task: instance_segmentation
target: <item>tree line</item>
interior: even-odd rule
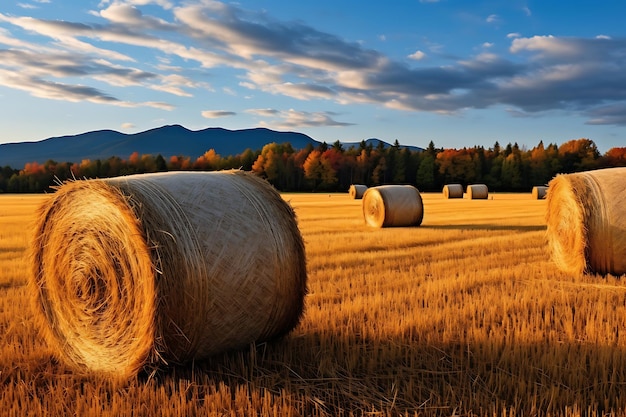
[[[187,156],[177,155],[166,158],[161,155],[132,153],[127,159],[113,157],[103,160],[84,160],[79,163],[48,161],[42,164],[35,162],[27,163],[21,170],[6,166],[0,169],[0,192],[21,193],[45,192],[67,180],[90,178],[104,178],[130,174],[184,170],[207,171],[238,169],[252,171],[265,178],[280,191],[308,191],[345,192],[352,183],[373,186],[387,184],[413,184],[421,191],[440,191],[445,184],[452,183],[470,184],[483,182],[493,191],[529,191],[533,186],[547,184],[557,173],[569,173],[609,167],[626,166],[626,147],[614,147],[602,155],[592,140],[584,138],[567,141],[559,146],[552,144],[544,145],[542,141],[531,149],[520,148],[516,143],[502,147],[497,141],[490,149],[480,146],[458,149],[437,148],[432,141],[425,150],[413,150],[399,145],[397,140],[391,147],[381,142],[377,146],[364,142],[346,149],[339,141],[332,144],[323,143],[297,150],[289,143],[269,143],[259,150],[247,149],[239,155],[222,157],[212,149],[194,160]]]

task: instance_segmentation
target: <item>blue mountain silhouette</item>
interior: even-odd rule
[[[27,162],[37,162],[42,164],[49,160],[78,163],[85,159],[96,160],[105,160],[113,156],[126,159],[134,152],[141,154],[161,155],[166,159],[174,155],[188,156],[193,160],[212,148],[223,157],[240,154],[247,149],[260,150],[265,145],[273,142],[282,143],[289,142],[296,149],[303,149],[309,144],[317,146],[321,143],[306,135],[296,132],[284,132],[263,128],[256,128],[237,130],[231,130],[215,127],[194,131],[179,125],[167,125],[133,134],[127,134],[112,130],[101,130],[72,135],[53,137],[39,141],[0,144],[0,167],[7,166],[20,170]],[[371,143],[374,147],[379,143],[379,139],[368,139],[366,143]],[[358,143],[345,143],[344,148],[354,145],[358,147]],[[385,146],[391,146],[385,142]]]

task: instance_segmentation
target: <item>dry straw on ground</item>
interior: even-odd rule
[[[101,180],[67,182],[40,207],[31,253],[32,261],[31,289],[35,295],[35,308],[49,344],[59,357],[80,371],[97,372],[125,377],[164,363],[182,363],[285,334],[300,321],[306,289],[306,275],[304,246],[292,209],[268,183],[243,171],[183,172],[137,175]]]
[[[577,274],[586,272],[618,275],[626,273],[626,168],[611,168],[563,175],[558,175],[550,181],[547,196],[547,236],[553,260],[560,269],[568,273]]]
[[[544,199],[546,196],[548,188],[547,186],[534,186],[532,189],[531,194],[533,199]]]
[[[463,186],[460,184],[448,184],[443,186],[443,194],[444,198],[448,199],[453,198],[463,198],[464,191],[463,190]]]
[[[488,187],[484,184],[473,184],[467,186],[467,190],[466,192],[468,196],[469,199],[487,199],[488,197]]]
[[[366,185],[356,184],[352,184],[349,188],[349,196],[353,199],[362,199],[363,195],[367,189],[368,188]]]
[[[368,188],[363,197],[363,211],[365,222],[372,227],[417,226],[421,224],[423,217],[423,204],[421,196],[417,188],[409,185],[386,185],[376,187]]]

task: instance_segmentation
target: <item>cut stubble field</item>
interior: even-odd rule
[[[343,194],[282,194],[295,209],[306,248],[309,291],[302,321],[287,337],[178,367],[169,368],[121,382],[94,375],[76,375],[55,359],[35,326],[26,285],[29,268],[27,250],[36,208],[46,196],[0,196],[0,408],[3,416],[67,415],[88,416],[209,416],[472,415],[489,416],[520,415],[626,415],[626,283],[617,277],[592,275],[570,276],[559,271],[550,260],[545,237],[545,200],[533,200],[529,194],[494,194],[489,200],[446,199],[440,194],[423,193],[424,219],[420,227],[374,229],[364,224],[361,202]]]

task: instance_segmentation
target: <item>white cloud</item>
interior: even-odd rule
[[[212,119],[226,117],[235,116],[236,114],[235,112],[222,110],[206,110],[201,112],[201,115],[205,118]]]
[[[107,8],[100,11],[99,15],[109,21],[118,24],[128,25],[136,29],[141,28],[152,28],[169,29],[174,26],[163,20],[148,16],[144,16],[140,10],[129,4],[114,3]]]
[[[331,112],[315,112],[297,111],[293,109],[270,114],[279,118],[279,120],[270,122],[264,121],[260,122],[261,126],[288,130],[291,129],[307,127],[318,127],[322,126],[331,127],[339,127],[352,125],[352,123],[340,122],[332,118],[338,114]]]
[[[501,20],[499,16],[495,14],[492,14],[488,16],[485,21],[488,23],[500,23]]]
[[[273,117],[279,114],[279,111],[275,109],[268,108],[264,108],[262,109],[249,109],[245,110],[245,112],[251,114],[260,116]]]
[[[590,106],[626,100],[626,41],[601,35],[596,38],[573,38],[546,36],[523,37],[518,33],[509,33],[510,49],[502,54],[491,53],[492,43],[484,43],[481,55],[449,59],[445,66],[412,66],[403,60],[397,62],[382,53],[299,22],[274,20],[264,12],[257,13],[238,7],[236,2],[203,1],[184,3],[174,7],[173,2],[162,0],[103,0],[100,4],[99,24],[44,20],[0,14],[0,45],[0,85],[25,91],[34,96],[66,101],[83,101],[128,107],[147,106],[172,110],[173,105],[157,101],[133,102],[126,97],[128,86],[148,92],[159,91],[185,98],[195,95],[196,90],[211,88],[203,81],[213,76],[232,77],[220,90],[234,94],[234,86],[302,100],[329,100],[342,104],[369,103],[390,108],[448,114],[469,108],[481,108],[496,105],[532,112],[563,108],[583,112]],[[275,115],[259,111],[256,116],[277,118],[286,126],[343,125],[334,114],[323,112],[311,113],[292,111]],[[9,31],[10,24],[49,39],[37,45],[20,39]],[[206,110],[206,117],[223,117],[231,113],[223,110]],[[407,58],[419,60],[427,57],[423,51],[416,51]],[[488,23],[499,23],[498,14],[487,17]],[[612,117],[594,115],[595,120],[616,120]],[[153,17],[149,13],[155,6],[162,8]],[[102,81],[112,88],[102,91]],[[437,53],[434,45],[427,50]]]
[[[421,60],[425,58],[426,56],[427,55],[423,52],[419,50],[418,50],[412,54],[407,57],[414,60]]]
[[[130,122],[126,122],[121,125],[121,129],[126,130],[134,129],[136,126],[134,124]]]

